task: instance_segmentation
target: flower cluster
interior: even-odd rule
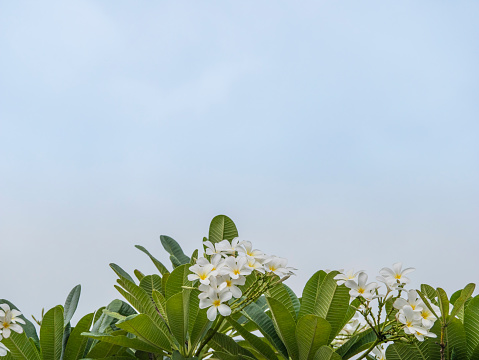
[[[376,278],[380,282],[384,284],[385,294],[380,294],[380,285],[375,282],[368,283],[368,276],[363,270],[355,272],[351,270],[346,272],[342,271],[334,277],[338,285],[344,284],[349,290],[350,297],[358,303],[356,315],[360,313],[367,324],[366,328],[371,328],[384,343],[401,339],[405,335],[413,336],[420,341],[424,341],[424,337],[437,337],[430,330],[437,319],[435,315],[440,312],[439,308],[433,304],[426,305],[418,295],[416,290],[405,290],[405,286],[411,281],[406,275],[416,269],[412,268],[402,268],[402,263],[396,263],[390,268],[382,268]],[[358,331],[358,322],[356,316],[344,328],[336,340],[340,344],[347,338],[363,330]],[[377,359],[385,359],[384,347],[378,347],[373,352]],[[371,303],[374,299],[378,301],[375,315]],[[386,310],[386,319],[381,322],[381,313]],[[407,300],[401,297],[402,293],[407,293]],[[394,317],[394,310],[397,311]]]
[[[22,313],[19,311],[14,309],[10,309],[10,306],[7,304],[0,304],[0,341],[4,338],[9,338],[12,331],[19,333],[23,333],[23,329],[20,324],[25,324],[25,321],[19,317]],[[8,348],[0,342],[0,356],[4,356],[7,355]]]
[[[246,281],[246,277],[254,272],[271,280],[275,274],[281,278],[289,277],[294,269],[287,266],[287,259],[274,256],[267,256],[261,251],[253,248],[251,241],[242,241],[235,237],[232,241],[226,240],[214,244],[209,241],[204,241],[205,256],[197,259],[196,264],[188,269],[193,273],[188,275],[188,281],[199,281],[199,289],[200,309],[208,308],[207,316],[210,321],[215,321],[218,312],[223,316],[229,316],[232,311],[230,300],[233,298],[238,299],[245,295],[240,288]]]
[[[429,331],[432,327],[437,319],[434,314],[419,297],[416,290],[409,290],[407,294],[408,299],[398,298],[395,301],[393,305],[398,311],[396,315],[397,320],[404,325],[403,329],[405,333],[414,335],[419,341],[423,341],[425,336],[435,338],[437,335]],[[433,304],[430,305],[436,314],[440,313],[440,308]]]

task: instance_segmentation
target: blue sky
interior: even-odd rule
[[[157,237],[164,233],[178,240],[189,254],[199,246],[213,215],[224,213],[235,219],[241,236],[267,252],[288,258],[299,274],[288,282],[297,292],[318,268],[362,268],[374,277],[379,269],[399,260],[418,269],[412,277],[416,286],[423,282],[453,290],[478,279],[477,263],[479,226],[479,121],[479,34],[477,1],[338,1],[144,2],[140,5],[125,1],[27,2],[3,2],[0,6],[0,243],[5,260],[0,297],[9,298],[29,315],[62,302],[74,284],[84,285],[80,312],[92,311],[115,298],[114,275],[107,263],[116,262],[131,272],[135,267],[149,273],[155,270],[133,246],[140,243],[167,262]]]

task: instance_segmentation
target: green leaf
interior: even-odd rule
[[[237,344],[232,338],[224,334],[220,333],[215,333],[208,345],[215,350],[227,353],[233,355],[237,356],[244,355],[248,356],[254,359],[254,355],[251,352]],[[206,336],[209,336],[212,330],[209,330]]]
[[[439,306],[441,310],[441,318],[443,323],[445,324],[447,323],[447,319],[449,315],[449,301],[446,292],[441,288],[437,288]]]
[[[135,283],[135,282],[131,276],[124,270],[118,265],[113,263],[109,263],[110,266],[120,278],[124,278],[128,280],[133,283]]]
[[[153,299],[161,317],[162,317],[166,324],[168,324],[168,320],[166,312],[166,300],[163,294],[156,290],[153,290],[152,295]]]
[[[151,319],[151,318],[144,314],[135,314],[117,322],[116,326],[133,334],[137,336],[141,340],[146,343],[154,347],[168,351],[171,351],[171,343],[168,336],[167,337],[163,331],[158,331],[159,327]]]
[[[225,318],[241,336],[259,353],[267,358],[272,360],[277,358],[277,357],[271,347],[265,343],[262,339],[251,333],[242,326],[235,321],[230,317]]]
[[[147,250],[142,246],[138,245],[135,245],[135,247],[147,255],[151,260],[154,264],[155,266],[161,274],[163,276],[169,273],[168,269],[157,259]]]
[[[190,258],[190,264],[193,265],[195,264],[197,259],[198,259],[198,252],[199,252],[197,248],[193,253],[191,257]]]
[[[267,297],[267,301],[271,310],[276,331],[277,332],[288,351],[289,357],[294,360],[297,360],[299,355],[297,342],[296,341],[296,325],[295,321],[293,317],[286,307],[280,302],[276,299]]]
[[[40,342],[43,358],[51,360],[60,360],[62,352],[62,344],[64,325],[64,318],[62,306],[58,305],[47,312],[43,318],[40,330]]]
[[[15,360],[40,360],[41,358],[35,346],[27,337],[25,332],[19,334],[12,331],[10,337],[2,339],[2,343],[10,350],[11,354]],[[60,345],[61,343],[61,337],[60,339]]]
[[[475,284],[471,283],[470,283],[462,290],[460,295],[454,302],[454,307],[450,314],[451,319],[455,317],[459,312],[466,302],[471,296],[473,293],[475,289]]]
[[[140,282],[141,282],[141,281],[145,276],[140,270],[136,269],[135,268],[134,273],[135,275]]]
[[[471,300],[465,310],[464,321],[464,326],[466,337],[466,345],[469,358],[479,347],[479,294]]]
[[[83,358],[84,353],[87,345],[88,339],[80,334],[88,331],[93,323],[94,313],[91,313],[84,316],[77,324],[73,329],[69,337],[64,353],[63,360],[77,360]]]
[[[333,278],[339,273],[336,271],[332,271],[327,274],[321,271],[313,275],[303,291],[303,297],[299,317],[309,313],[316,315],[328,321],[331,325],[331,332],[329,342],[333,340],[342,329],[345,318],[349,312],[349,302],[350,300],[349,289],[344,285],[337,286],[337,281]]]
[[[162,291],[162,284],[161,277],[158,275],[154,274],[152,275],[148,275],[143,278],[140,282],[139,286],[142,288],[150,295],[152,294],[153,290]]]
[[[422,284],[421,287],[421,291],[433,304],[438,305],[437,300],[436,302],[437,295],[437,291],[431,286],[426,284]]]
[[[282,341],[279,337],[275,329],[273,321],[264,311],[257,303],[252,303],[244,309],[242,312],[249,320],[253,322],[257,325],[259,330],[266,339],[286,358],[288,357],[287,349]]]
[[[459,359],[467,359],[467,355],[466,336],[463,324],[460,320],[455,318],[451,317],[445,330],[446,340],[446,353],[450,355],[454,349]],[[437,339],[434,340],[437,341]]]
[[[120,274],[120,279],[116,280],[123,288],[116,286],[114,287],[141,313],[143,313],[150,318],[152,322],[156,327],[159,333],[161,333],[164,341],[162,347],[169,350],[172,342],[172,338],[165,322],[158,312],[153,301],[146,292],[146,291],[135,284],[124,278]]]
[[[60,358],[61,359],[63,359],[64,353],[65,347],[66,349],[67,342],[71,333],[72,328],[70,323],[67,323],[65,327],[64,328],[62,339],[62,352]]]
[[[194,360],[199,359],[196,357],[190,357],[186,358],[181,355],[180,352],[179,352],[175,350],[172,355],[171,359],[174,360]]]
[[[92,332],[98,332],[103,333],[107,328],[115,329],[114,325],[118,320],[108,315],[105,311],[109,313],[117,313],[123,315],[125,317],[136,313],[134,309],[129,305],[125,302],[117,299],[111,302],[106,308],[101,309],[101,315],[94,323],[92,328]]]
[[[319,270],[310,278],[303,289],[301,307],[300,306],[299,318],[307,314],[314,314],[317,305],[319,294],[319,289],[327,274],[323,270]]]
[[[77,308],[80,296],[81,290],[81,285],[77,285],[72,289],[67,298],[65,303],[64,310],[64,326],[65,326],[69,323],[75,312]]]
[[[100,341],[124,347],[132,348],[138,350],[154,353],[162,351],[156,346],[154,346],[149,343],[139,339],[140,338],[131,338],[126,336],[126,332],[124,335],[114,335],[98,333],[91,333],[87,332],[82,335],[88,337],[89,337]]]
[[[165,292],[166,287],[166,284],[169,278],[170,274],[170,273],[163,275],[162,280],[162,291],[161,291],[164,296],[166,296],[166,290]]]
[[[183,250],[182,250],[180,245],[173,239],[169,236],[161,235],[160,238],[162,244],[166,251],[180,263],[177,266],[184,264],[186,264],[190,262],[190,258],[184,254]]]
[[[186,337],[187,327],[186,322],[187,314],[185,314],[183,293],[181,292],[170,297],[166,302],[166,311],[171,332],[178,342],[181,348],[185,345],[186,341]]]
[[[296,328],[296,336],[299,353],[299,360],[313,360],[313,358],[320,347],[328,344],[331,331],[331,326],[328,321],[315,315],[309,314],[299,318]]]
[[[407,344],[403,344],[395,343],[396,344],[389,345],[386,350],[386,358],[389,360],[411,360],[428,359],[421,356],[421,355],[416,347]]]
[[[98,340],[95,340],[94,343],[95,344],[88,352],[85,358],[92,359],[107,359],[112,356],[116,355],[123,348],[122,346],[103,341],[98,342]]]
[[[377,338],[375,334],[372,329],[368,329],[355,335],[337,349],[336,348],[336,353],[342,357],[342,359],[348,359],[362,351],[368,348]]]
[[[318,350],[314,356],[313,360],[342,360],[340,356],[330,348],[327,346],[323,346],[318,349]]]
[[[189,263],[180,266],[174,269],[171,274],[170,274],[166,283],[165,296],[167,300],[172,296],[184,290],[182,287],[185,286],[190,286],[193,284],[187,278],[190,273],[189,268],[191,266]]]
[[[218,215],[211,220],[209,231],[209,240],[214,244],[226,239],[230,241],[238,236],[238,232],[236,226],[232,220],[228,217],[224,215]]]
[[[228,353],[219,351],[215,351],[213,354],[213,359],[226,360],[255,360],[255,358],[253,357],[248,356],[244,355],[232,355]]]
[[[299,301],[296,296],[292,291],[288,291],[288,288],[282,283],[280,283],[275,286],[269,289],[266,294],[268,297],[273,298],[277,300],[283,304],[287,309],[296,321],[297,315],[297,309],[299,305]]]
[[[207,315],[207,309],[199,309],[199,300],[198,296],[200,292],[199,290],[193,290],[190,294],[189,298],[188,323],[188,332],[189,336],[188,343],[191,348],[195,348],[198,343],[199,343],[211,326],[212,322],[208,320]]]

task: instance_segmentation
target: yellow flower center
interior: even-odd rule
[[[278,269],[274,266],[270,266],[269,268],[271,271],[275,271]]]
[[[213,301],[213,305],[216,307],[219,307],[221,303],[222,302],[218,299]]]
[[[232,272],[236,275],[239,275],[240,273],[241,272],[237,269],[236,269]]]
[[[412,321],[407,321],[406,324],[407,327],[411,327],[412,325]]]
[[[3,328],[7,329],[8,327],[9,329],[10,325],[8,322],[4,322],[3,324]]]
[[[364,288],[358,288],[358,290],[357,290],[359,294],[364,294],[365,290]]]
[[[401,274],[396,274],[395,277],[395,279],[399,279],[397,280],[401,279],[402,275],[401,277]]]
[[[411,307],[414,311],[416,307],[416,305],[415,304],[411,304]]]
[[[231,287],[232,283],[230,280],[228,280],[226,281],[227,287]]]
[[[203,274],[199,275],[201,280],[205,280],[207,278],[207,274]]]

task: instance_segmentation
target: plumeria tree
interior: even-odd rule
[[[49,310],[36,321],[40,331],[9,301],[0,299],[0,355],[7,360],[126,360],[130,359],[151,360],[217,359],[222,360],[344,360],[348,359],[391,360],[479,360],[479,296],[473,297],[475,285],[469,284],[449,297],[444,290],[424,284],[418,289],[409,288],[411,268],[403,268],[400,262],[381,269],[375,281],[370,281],[365,271],[319,270],[307,282],[299,297],[285,283],[295,269],[289,267],[286,259],[257,250],[250,241],[240,238],[235,224],[228,216],[220,215],[212,220],[207,237],[203,238],[200,249],[187,256],[174,238],[160,236],[161,243],[169,255],[171,266],[167,267],[142,246],[135,246],[150,258],[159,272],[147,275],[135,269],[133,277],[116,264],[109,264],[118,276],[116,288],[126,301],[114,300],[107,306],[84,316],[73,327],[71,320],[79,301],[80,285],[72,289],[63,307],[59,305]]]
[[[0,299],[0,351],[0,355],[6,360],[77,360],[89,358],[101,359],[111,355],[126,356],[132,352],[127,347],[119,346],[112,347],[111,344],[89,341],[81,333],[91,330],[113,328],[116,320],[103,314],[104,309],[117,311],[124,314],[130,314],[134,311],[129,305],[116,299],[106,307],[82,317],[75,326],[71,326],[71,320],[77,307],[80,296],[81,288],[79,284],[72,289],[66,300],[64,306],[58,305],[44,313],[37,323],[40,330],[38,334],[33,323],[26,319],[16,307],[6,299]]]
[[[147,254],[159,270],[159,274],[145,275],[139,271],[135,271],[138,283],[127,273],[117,265],[110,264],[119,277],[116,288],[139,313],[127,317],[113,312],[104,313],[118,320],[116,326],[127,331],[135,337],[136,345],[126,337],[117,335],[88,332],[83,335],[99,340],[132,347],[139,356],[147,356],[156,358],[171,357],[176,359],[201,358],[216,356],[220,358],[227,357],[232,346],[240,347],[227,334],[238,331],[244,333],[243,328],[249,320],[242,315],[241,311],[250,305],[255,304],[264,309],[265,304],[260,296],[276,287],[289,277],[294,269],[287,266],[287,260],[276,256],[268,256],[261,251],[253,248],[252,242],[239,239],[235,224],[227,216],[221,215],[214,218],[210,224],[209,237],[203,239],[201,254],[197,249],[191,256],[186,256],[178,243],[170,237],[160,236],[163,246],[169,252],[173,269],[171,273],[162,263],[143,247],[136,247]],[[250,351],[243,348],[242,352],[254,358]],[[262,347],[269,354],[274,354],[273,350]]]
[[[403,269],[401,263],[396,263],[390,268],[382,268],[376,279],[384,285],[380,286],[375,282],[368,283],[368,275],[363,271],[355,272],[351,270],[335,275],[337,282],[349,288],[352,304],[356,303],[356,316],[345,327],[336,344],[341,346],[335,350],[340,354],[345,346],[349,346],[354,341],[368,337],[370,341],[365,349],[358,358],[395,359],[472,359],[479,358],[479,329],[473,327],[472,323],[479,325],[478,309],[479,298],[471,298],[475,285],[470,283],[462,290],[455,293],[450,300],[441,288],[434,289],[428,285],[422,285],[421,290],[407,289],[410,280],[406,275],[412,272],[414,268]],[[471,335],[465,336],[464,320],[466,312],[469,316],[466,322]],[[454,308],[449,312],[449,303],[454,303]],[[358,349],[363,350],[366,344]]]

